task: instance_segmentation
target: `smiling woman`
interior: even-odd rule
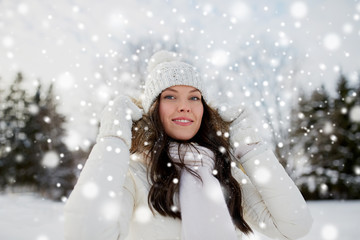
[[[133,240],[178,239],[192,240],[199,239],[216,240],[221,239],[234,240],[243,238],[244,234],[251,234],[254,229],[272,238],[281,239],[295,239],[304,235],[309,231],[312,220],[303,197],[269,148],[256,133],[246,110],[233,107],[210,107],[205,86],[195,68],[179,59],[176,53],[161,51],[153,55],[149,62],[144,97],[138,107],[129,97],[121,96],[110,102],[102,113],[99,135],[65,208],[65,239]],[[88,194],[88,185],[97,190],[94,194]]]
[[[192,138],[198,131],[200,127],[202,119],[203,113],[203,106],[201,100],[201,94],[199,90],[193,87],[189,86],[180,85],[178,86],[173,86],[166,89],[161,93],[160,98],[160,105],[159,109],[160,119],[165,131],[167,135],[177,140],[188,140]]]

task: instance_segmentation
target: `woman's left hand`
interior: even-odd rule
[[[241,106],[223,106],[216,109],[224,121],[231,122],[230,127],[230,142],[232,146],[236,148],[243,145],[252,145],[263,141],[258,133],[258,129],[253,125],[254,120],[253,122],[250,112],[245,108]]]

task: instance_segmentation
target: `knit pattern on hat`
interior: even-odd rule
[[[146,80],[145,84],[145,88],[144,97],[142,103],[145,112],[148,112],[152,104],[159,94],[164,90],[169,87],[179,85],[184,85],[191,86],[197,88],[201,92],[204,99],[207,99],[205,88],[201,79],[199,75],[196,71],[194,67],[189,64],[180,61],[176,54],[176,53],[164,51],[159,52],[154,54],[150,60],[148,68],[149,74]]]

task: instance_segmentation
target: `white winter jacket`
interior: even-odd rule
[[[147,177],[145,161],[130,155],[126,146],[120,138],[108,137],[94,146],[76,185],[65,206],[65,240],[170,240],[181,239],[181,220],[162,216],[156,213],[153,215],[149,208],[147,200],[150,187]],[[241,187],[243,198],[244,218],[253,230],[260,232],[272,238],[279,239],[294,239],[304,236],[309,230],[312,224],[312,219],[306,204],[301,194],[271,151],[265,146],[261,146],[239,158],[246,174],[237,167],[232,167],[232,174],[239,183]],[[242,233],[237,229],[238,239],[242,239]]]

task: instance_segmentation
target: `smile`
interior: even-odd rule
[[[173,122],[178,125],[183,126],[188,126],[192,124],[193,122],[193,120],[186,118],[185,118],[181,117],[183,118],[178,118],[172,119]]]
[[[178,122],[182,122],[186,123],[187,122],[192,122],[189,120],[174,120],[172,121]]]

